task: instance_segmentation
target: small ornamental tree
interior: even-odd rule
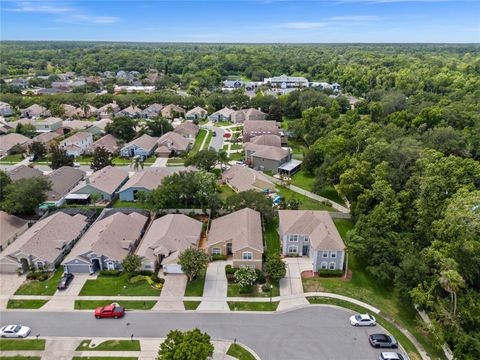
[[[277,282],[284,277],[285,277],[286,273],[286,265],[281,258],[279,254],[272,254],[267,257],[265,267],[266,272],[272,282]]]
[[[55,170],[63,166],[73,166],[74,161],[72,157],[71,157],[67,154],[65,149],[61,149],[57,144],[53,144],[50,148],[50,154],[51,152],[50,161],[51,159],[50,167]]]
[[[235,282],[243,288],[249,287],[256,283],[257,277],[257,273],[255,269],[247,267],[242,267],[244,268],[240,268],[235,272],[234,276],[235,278]]]
[[[177,330],[173,330],[168,333],[165,341],[161,343],[158,355],[158,360],[207,360],[213,355],[214,347],[210,340],[211,340],[210,336],[206,333],[202,333],[199,329],[195,329],[184,332]]]
[[[187,275],[188,281],[192,281],[194,279],[199,275],[205,272],[208,265],[209,260],[209,256],[203,251],[199,249],[190,248],[183,251],[179,256],[179,260],[178,262],[181,266],[182,271]]]
[[[37,141],[33,141],[29,146],[29,151],[33,156],[34,154],[35,159],[39,159],[44,157],[47,153],[47,149],[45,145],[42,143]]]
[[[122,266],[126,273],[132,274],[140,270],[142,262],[141,257],[135,254],[130,254],[126,256],[122,262]]]
[[[112,158],[111,154],[106,148],[102,147],[96,147],[94,151],[90,166],[92,170],[97,171],[103,168],[108,166],[112,166]]]

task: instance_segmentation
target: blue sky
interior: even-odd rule
[[[174,42],[251,42],[328,43],[335,42],[480,42],[480,0],[331,0],[285,1],[272,0],[174,1],[129,1],[125,0],[105,1],[61,1],[57,0],[45,1],[38,0],[24,1],[0,0],[1,40],[96,40],[119,41]]]

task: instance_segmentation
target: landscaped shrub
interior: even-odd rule
[[[164,278],[159,278],[157,274],[153,274],[149,276],[151,277],[149,278],[151,278],[153,282],[158,283],[164,284],[165,280]]]
[[[45,271],[35,271],[28,273],[26,276],[27,279],[30,280],[44,281],[48,279],[49,275],[49,273]]]
[[[343,271],[341,270],[320,270],[319,269],[318,274],[320,277],[339,277],[343,276]]]
[[[226,265],[225,268],[225,272],[227,275],[230,274],[234,274],[236,270],[236,269],[233,268],[232,265]]]
[[[137,275],[151,276],[154,273],[150,270],[141,270],[136,272],[135,271],[134,276]]]
[[[120,270],[102,270],[98,273],[103,276],[118,276],[123,272]]]
[[[264,293],[270,292],[270,284],[266,284],[268,283],[264,284],[263,284],[261,288]]]
[[[213,254],[211,257],[212,261],[222,260],[226,260],[227,258],[227,256],[226,255],[218,254]]]
[[[264,284],[266,280],[265,277],[264,273],[261,270],[257,269],[256,268],[257,278],[256,283],[259,284]]]

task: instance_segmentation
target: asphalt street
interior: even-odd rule
[[[214,149],[218,152],[219,150],[223,148],[223,138],[225,131],[225,130],[219,127],[210,126],[206,126],[209,130],[214,131],[215,131],[217,135],[216,136],[211,138],[210,144],[205,144],[205,149],[207,149],[210,147]]]
[[[345,309],[323,306],[300,309],[284,313],[267,314],[263,313],[172,313],[150,312],[130,312],[122,319],[95,319],[92,312],[58,312],[12,311],[0,312],[1,325],[10,324],[20,324],[32,327],[32,335],[50,336],[93,337],[131,337],[163,337],[172,329],[188,330],[197,327],[211,335],[215,339],[236,340],[252,348],[264,360],[352,360],[377,360],[380,350],[371,348],[368,342],[368,334],[385,331],[381,326],[360,328],[350,326],[348,319],[352,312]]]

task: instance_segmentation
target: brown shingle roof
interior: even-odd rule
[[[166,146],[170,149],[173,148],[178,151],[187,151],[189,147],[190,143],[188,139],[185,138],[181,135],[175,132],[168,132],[158,139],[157,144],[160,146]]]
[[[23,135],[15,133],[11,133],[9,134],[0,136],[0,151],[7,152],[14,146],[18,144],[23,145],[27,144],[30,140],[29,138]]]
[[[267,159],[278,161],[288,157],[289,153],[289,151],[282,148],[277,147],[273,146],[269,146],[257,145],[262,148],[257,150],[253,153],[252,157],[255,157]]]
[[[256,136],[251,139],[250,143],[258,145],[265,145],[270,146],[281,147],[281,140],[280,136],[276,135],[259,135],[261,136]]]
[[[186,121],[174,128],[174,132],[179,134],[185,137],[190,137],[188,136],[195,138],[197,135],[199,131],[199,126],[190,121]]]
[[[135,145],[147,151],[148,152],[152,150],[157,144],[158,138],[149,136],[148,134],[145,134],[135,139],[129,143],[127,143],[124,147],[124,148],[128,147],[132,145]]]
[[[50,181],[52,185],[51,190],[47,192],[47,201],[59,201],[83,179],[85,175],[84,171],[67,166],[64,166],[54,171],[47,176]]]
[[[28,179],[30,178],[43,176],[43,172],[35,168],[30,167],[25,165],[20,165],[9,172],[8,174],[12,181],[14,181],[22,179]]]
[[[92,152],[98,147],[103,147],[110,152],[113,153],[117,152],[119,150],[119,146],[117,140],[113,135],[109,134],[107,134],[89,146],[88,151]]]
[[[44,144],[46,144],[53,140],[54,139],[60,136],[61,135],[55,132],[44,132],[46,133],[42,133],[36,136],[32,139],[32,142],[40,142]]]
[[[138,187],[145,188],[149,190],[152,190],[158,187],[163,179],[167,176],[172,174],[176,169],[164,168],[148,168],[150,169],[135,173],[122,187],[119,191],[123,191],[129,188],[134,187]]]
[[[275,187],[274,184],[270,181],[262,174],[246,166],[238,165],[234,165],[222,174],[222,179],[232,186],[238,191],[242,191],[253,190],[262,191],[266,188],[272,191]]]
[[[85,181],[85,185],[90,185],[95,188],[99,190],[108,194],[113,194],[115,191],[128,176],[128,173],[124,170],[117,167],[112,166],[108,166],[95,172]]]
[[[0,243],[4,248],[7,244],[8,239],[9,240],[23,228],[27,223],[27,221],[16,216],[10,215],[3,211],[0,211]]]

